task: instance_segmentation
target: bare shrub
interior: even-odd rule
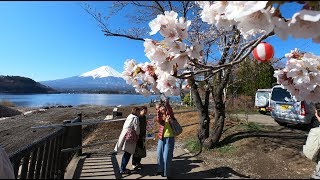
[[[5,100],[1,100],[0,103],[0,105],[8,107],[15,107],[15,104],[9,101]]]
[[[227,98],[226,103],[226,111],[229,112],[251,112],[255,110],[254,105],[254,97],[250,96],[240,95],[239,96]]]

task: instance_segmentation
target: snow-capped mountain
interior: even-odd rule
[[[126,83],[121,74],[112,68],[108,66],[103,66],[88,72],[86,72],[78,76],[75,76],[67,78],[47,81],[42,81],[41,83],[55,89],[60,90],[72,90],[76,91],[89,90],[96,90],[119,91],[132,91],[133,93],[133,87],[127,84]]]
[[[91,71],[84,73],[79,77],[93,77],[94,79],[97,78],[101,78],[113,76],[114,77],[118,77],[122,78],[122,75],[120,73],[108,66],[104,66],[100,67]]]

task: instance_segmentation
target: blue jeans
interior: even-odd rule
[[[120,172],[124,172],[126,169],[126,167],[130,159],[131,155],[131,154],[125,151],[124,152],[124,153],[122,157],[121,167],[120,168]]]
[[[170,167],[172,160],[175,141],[174,137],[169,137],[167,138],[163,138],[161,141],[160,139],[158,140],[157,153],[157,171],[159,172],[163,172],[164,177],[166,177],[169,175],[170,171]]]

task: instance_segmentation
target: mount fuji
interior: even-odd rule
[[[106,92],[129,93],[134,93],[134,88],[126,83],[121,74],[112,68],[108,66],[103,66],[98,68],[80,75],[62,79],[53,80],[45,81],[41,81],[40,83],[60,91],[74,91],[72,92],[85,91],[95,92],[100,91]]]

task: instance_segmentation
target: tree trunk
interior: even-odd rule
[[[209,138],[207,138],[204,142],[204,147],[211,149],[215,147],[218,143],[221,137],[223,130],[224,126],[225,114],[225,104],[223,100],[223,97],[222,92],[215,97],[216,98],[214,102],[214,113],[215,111],[214,118],[213,129],[211,133]]]
[[[198,134],[198,138],[202,144],[202,141],[203,143],[205,139],[209,137],[209,129],[210,119],[209,115],[208,106],[204,105],[203,105],[198,89],[194,79],[193,78],[189,78],[192,92],[192,97],[197,108],[199,115],[199,119]]]
[[[212,91],[212,95],[214,100],[214,118],[213,129],[211,133],[209,138],[207,138],[204,142],[204,147],[211,149],[215,147],[218,143],[222,135],[223,130],[224,126],[225,116],[225,108],[224,93],[223,93],[229,79],[231,71],[231,68],[228,68],[224,74],[224,78],[222,78],[222,73],[223,72],[219,73],[217,84],[219,85],[216,87],[216,91]]]

